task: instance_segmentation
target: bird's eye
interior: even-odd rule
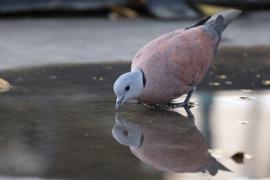
[[[129,85],[125,87],[126,92],[127,91],[131,88],[130,87]]]

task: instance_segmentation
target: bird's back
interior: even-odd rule
[[[204,26],[198,26],[190,29],[180,29],[170,33],[168,33],[157,38],[147,44],[141,49],[138,52],[135,56],[132,62],[132,69],[136,69],[138,68],[142,69],[145,74],[146,80],[146,86],[143,92],[139,98],[140,101],[147,103],[157,103],[159,104],[166,103],[188,92],[192,87],[200,82],[205,74],[214,56],[214,51],[220,38],[217,35],[207,32]]]

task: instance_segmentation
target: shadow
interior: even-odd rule
[[[132,153],[143,162],[160,170],[177,173],[191,173],[208,171],[212,175],[216,175],[219,169],[220,170],[230,171],[208,153],[209,146],[204,137],[197,128],[194,123],[194,117],[190,110],[186,109],[188,116],[186,117],[176,112],[168,111],[159,109],[159,110],[152,109],[135,115],[133,120],[127,120],[122,117],[119,112],[115,114],[116,121],[112,130],[112,134],[116,141],[123,145],[129,146]]]

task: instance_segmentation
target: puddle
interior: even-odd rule
[[[119,143],[130,147],[131,152],[139,159],[145,163],[162,171],[178,173],[197,172],[204,172],[208,171],[211,175],[216,175],[219,169],[230,171],[208,153],[209,146],[205,138],[196,127],[193,117],[188,116],[186,117],[178,113],[159,109],[155,109],[153,110],[148,110],[138,113],[136,113],[133,121],[124,120],[126,119],[119,114],[116,114],[116,122],[112,130],[113,136]]]
[[[122,110],[120,115],[114,115],[114,95],[112,89],[112,85],[116,77],[129,69],[129,64],[104,64],[60,65],[1,71],[0,77],[9,82],[12,88],[8,91],[0,93],[1,98],[0,109],[0,174],[5,177],[34,177],[68,179],[125,179],[136,180],[163,179],[170,180],[195,178],[206,179],[212,177],[209,172],[219,178],[260,177],[270,177],[270,144],[268,140],[270,123],[270,92],[268,83],[261,83],[270,80],[269,63],[262,65],[267,60],[259,62],[248,59],[249,66],[243,66],[243,63],[234,61],[229,57],[216,62],[213,66],[192,99],[195,105],[191,110],[195,119],[190,119],[182,108],[178,109],[174,112],[163,109],[156,110],[135,104],[127,104]]]

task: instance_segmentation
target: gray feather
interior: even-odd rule
[[[220,35],[229,24],[240,15],[242,11],[234,9],[229,9],[231,10],[226,10],[216,14],[211,17],[205,24],[207,27],[212,28]]]
[[[208,19],[205,23],[203,27],[203,30],[209,34],[216,42],[214,50],[214,54],[216,54],[218,48],[222,33],[227,26],[236,18],[241,14],[241,10],[231,9],[229,10],[223,11],[214,15]]]

